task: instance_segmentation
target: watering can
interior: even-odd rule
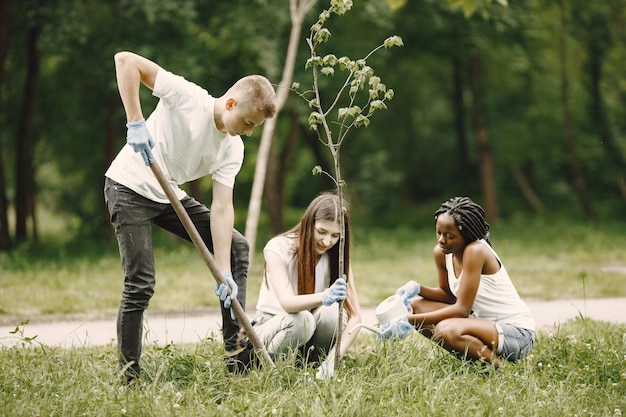
[[[381,327],[389,323],[394,323],[398,321],[403,317],[412,312],[410,308],[405,305],[403,297],[396,294],[394,294],[380,303],[375,310],[375,315],[378,322]],[[382,334],[380,328],[365,324],[359,323],[352,328],[347,334],[351,334],[357,328],[362,327],[377,334]]]

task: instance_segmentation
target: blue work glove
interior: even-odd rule
[[[140,121],[127,123],[127,143],[132,147],[134,151],[140,153],[146,165],[148,166],[155,161],[151,150],[154,146],[154,142],[151,135],[146,126],[144,118]]]
[[[316,378],[319,380],[324,380],[324,381],[328,380],[332,378],[334,374],[334,365],[325,360],[321,364],[316,374]]]
[[[342,301],[346,298],[347,292],[347,285],[344,277],[337,279],[330,287],[323,291],[322,296],[322,302],[324,306],[329,306],[338,301]]]
[[[223,273],[223,277],[228,285],[224,284],[219,284],[215,281],[214,289],[215,293],[223,303],[225,308],[230,308],[232,301],[236,299],[238,292],[238,287],[234,280],[231,272],[226,272],[228,273]],[[231,308],[231,318],[235,319]],[[229,297],[228,293],[229,287],[231,292]]]
[[[408,322],[408,316],[404,316],[397,321],[391,322],[386,324],[381,327],[381,333],[377,337],[378,340],[383,339],[400,339],[405,337],[415,329],[413,325]]]
[[[421,285],[415,281],[411,280],[397,290],[395,294],[403,298],[403,300],[407,308],[411,308],[411,303],[410,299],[416,296],[420,293],[421,289]]]

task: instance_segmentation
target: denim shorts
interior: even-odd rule
[[[510,361],[517,361],[523,359],[530,351],[533,345],[534,337],[534,331],[510,324],[502,323],[495,323],[498,333],[498,338],[499,340],[497,352],[499,356]]]

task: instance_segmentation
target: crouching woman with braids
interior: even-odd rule
[[[318,379],[326,379],[333,376],[335,340],[339,318],[337,302],[345,300],[342,321],[344,328],[352,328],[362,320],[350,260],[350,229],[348,212],[341,209],[337,195],[327,192],[319,195],[310,203],[299,223],[290,230],[271,239],[266,245],[263,252],[265,261],[263,282],[260,290],[253,327],[269,352],[278,355],[298,350],[302,353],[304,362],[317,362],[321,358],[326,358],[321,364],[316,375]],[[339,271],[339,243],[342,214],[344,222],[344,236],[343,271]],[[345,354],[359,332],[344,335],[340,348],[340,357]]]
[[[393,329],[383,327],[383,337],[404,336],[415,327],[423,336],[430,337],[459,358],[491,362],[498,368],[505,363],[501,360],[517,361],[526,356],[533,345],[535,321],[528,307],[518,294],[502,262],[489,241],[489,225],[485,219],[485,211],[468,197],[455,197],[442,204],[435,214],[437,244],[434,248],[434,259],[438,273],[439,288],[430,288],[411,281],[396,291],[412,309],[406,320],[412,325]]]

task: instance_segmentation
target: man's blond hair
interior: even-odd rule
[[[276,94],[274,89],[269,81],[266,77],[259,75],[250,75],[240,79],[228,90],[227,95],[233,96],[245,106],[260,111],[265,118],[272,118],[276,112]]]

